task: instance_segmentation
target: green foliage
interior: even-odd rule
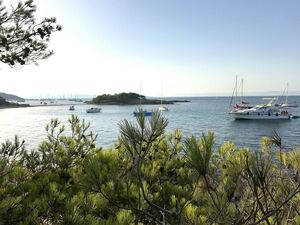
[[[3,105],[8,105],[10,103],[6,102],[6,100],[4,98],[0,97],[0,106]]]
[[[123,93],[125,92],[117,94],[112,95],[108,94],[100,95],[95,98],[93,98],[92,102],[96,104],[104,104],[108,103],[113,104],[137,104],[140,100],[141,99],[145,99],[145,96],[130,92],[131,93]]]
[[[45,18],[40,22],[36,22],[34,14],[36,10],[36,6],[33,4],[33,0],[26,0],[24,3],[20,2],[17,6],[7,9],[0,0],[0,61],[9,65],[12,66],[28,64],[36,61],[40,59],[44,59],[52,55],[54,51],[47,51],[48,43],[53,32],[59,31],[63,28],[56,23],[56,18]]]
[[[117,224],[122,225],[165,224],[225,224],[298,224],[300,216],[300,192],[299,165],[300,157],[299,150],[283,151],[278,135],[276,139],[261,138],[261,148],[254,151],[246,148],[238,149],[232,142],[226,142],[218,148],[214,149],[214,136],[211,131],[198,138],[193,136],[185,139],[179,129],[165,135],[165,129],[168,122],[160,113],[155,112],[151,118],[145,118],[141,112],[135,124],[126,120],[120,123],[120,136],[115,148],[104,150],[95,146],[97,136],[89,131],[89,125],[75,116],[70,117],[69,126],[63,126],[57,119],[53,119],[46,127],[47,139],[41,143],[37,149],[29,151],[24,148],[24,143],[17,138],[13,142],[7,141],[0,146],[0,224],[93,224],[102,225]]]
[[[185,145],[186,153],[188,160],[190,164],[201,176],[205,176],[208,172],[213,149],[212,149],[214,141],[214,136],[212,132],[209,132],[207,135],[203,134],[201,139],[198,142],[194,136],[193,136],[189,138],[185,141]]]

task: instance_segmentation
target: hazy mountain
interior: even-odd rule
[[[26,100],[18,96],[12,94],[8,94],[6,93],[0,92],[0,96],[6,100],[7,101],[12,101],[23,102]]]

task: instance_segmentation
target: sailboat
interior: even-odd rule
[[[139,103],[139,109],[135,110],[133,113],[134,116],[140,116],[142,114],[145,116],[152,116],[153,112],[151,111],[149,111],[144,109],[143,110],[141,106],[142,104],[141,99],[142,101],[141,92],[141,82],[140,84],[140,88]]]
[[[160,103],[159,111],[168,111],[169,109],[165,106],[162,105],[162,81],[161,84],[161,105]]]
[[[169,109],[165,106],[160,106],[159,109],[159,111],[168,111]]]
[[[284,101],[281,105],[281,107],[287,108],[292,107],[298,107],[297,102],[295,101],[289,102],[288,99],[288,82],[286,86],[286,87],[283,93],[283,95],[284,95],[286,91],[285,103]]]
[[[253,107],[250,103],[243,100],[243,79],[241,80],[240,89],[241,91],[240,102],[238,102],[238,89],[239,91],[238,84],[238,80],[236,75],[235,89],[234,87],[234,89],[230,104],[231,105],[234,96],[234,100],[235,102],[232,106],[232,111],[235,111],[245,109],[249,109]]]

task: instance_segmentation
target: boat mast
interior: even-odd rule
[[[235,90],[235,103],[237,103],[237,98],[238,92],[237,88],[238,90],[237,85],[237,80],[238,78],[236,74]]]
[[[139,103],[141,108],[141,81],[140,83],[140,90],[139,93],[140,91],[139,97],[139,101],[140,99]]]
[[[162,80],[161,82],[161,107],[162,105]]]
[[[229,111],[233,105],[232,104],[233,100],[235,100],[235,103],[233,104],[236,104],[236,99],[235,94],[237,87],[237,75],[236,78],[235,84],[231,97],[229,105]]]
[[[286,104],[288,104],[288,84],[287,82],[286,91]]]
[[[241,81],[241,104],[243,101],[243,78]]]

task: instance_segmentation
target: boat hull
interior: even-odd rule
[[[150,111],[145,111],[143,112],[136,112],[132,113],[135,115],[133,116],[139,116],[141,113],[145,116],[152,116],[152,112]]]
[[[257,115],[259,114],[250,114],[236,113],[234,112],[229,114],[236,120],[287,120],[292,119],[292,115],[283,115],[277,114],[279,115],[274,114],[274,115],[263,114]]]
[[[164,106],[160,107],[159,106],[159,111],[168,111],[168,108]]]
[[[289,108],[298,107],[298,105],[297,104],[293,104],[287,103],[289,104],[283,103],[285,104],[280,105],[285,108]]]
[[[99,108],[90,108],[92,109],[87,109],[86,112],[89,113],[98,113],[102,110]]]

